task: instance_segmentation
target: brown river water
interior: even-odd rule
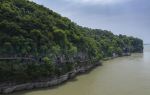
[[[142,54],[132,54],[131,56],[123,57],[118,58],[104,62],[103,64],[104,65],[97,68],[86,74],[78,76],[74,79],[67,82],[61,85],[53,87],[54,88],[38,89],[34,90],[17,92],[10,95],[150,95],[150,45],[145,45],[144,48],[144,53]]]

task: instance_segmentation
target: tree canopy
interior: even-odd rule
[[[27,79],[29,80],[41,77],[52,76],[58,74],[63,74],[75,68],[76,64],[80,59],[80,61],[91,60],[100,60],[106,57],[112,57],[114,53],[120,56],[125,52],[143,52],[143,41],[138,38],[130,37],[123,35],[115,35],[110,31],[98,29],[92,29],[85,27],[80,26],[73,22],[69,19],[58,14],[47,8],[43,6],[27,0],[0,0],[0,58],[15,58],[19,56],[20,60],[14,60],[12,61],[8,60],[4,60],[0,61],[0,81],[17,79],[15,78],[21,79]],[[33,60],[25,60],[25,58],[29,58]],[[60,65],[57,63],[63,63]],[[3,76],[4,73],[7,76]]]

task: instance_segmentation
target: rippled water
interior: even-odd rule
[[[97,68],[91,72],[87,74],[79,76],[72,80],[64,84],[52,88],[42,89],[33,90],[29,91],[25,91],[12,94],[13,95],[150,95],[150,46],[149,45],[145,46],[144,54],[132,54],[132,56],[126,57],[117,58],[109,61],[104,62],[104,65],[100,67]]]

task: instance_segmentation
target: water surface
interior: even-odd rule
[[[132,54],[132,56],[118,58],[104,62],[104,65],[95,69],[91,72],[87,74],[79,76],[74,79],[73,80],[59,86],[53,87],[54,88],[40,89],[28,91],[25,91],[12,94],[13,95],[150,95],[150,46],[148,45],[146,45],[143,54]]]

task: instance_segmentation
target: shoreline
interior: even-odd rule
[[[103,64],[100,62],[96,62],[98,63],[87,65],[89,66],[82,67],[67,73],[67,74],[61,76],[56,78],[51,79],[51,80],[40,82],[30,82],[19,84],[14,85],[12,82],[12,84],[8,84],[7,86],[0,87],[0,94],[7,94],[12,93],[18,91],[29,90],[39,88],[45,88],[55,86],[65,82],[70,79],[71,79],[80,74],[82,74],[92,70],[92,69],[98,67],[96,66],[100,66]]]
[[[111,60],[115,58],[127,56],[129,56],[132,54],[126,54],[122,56],[120,56],[108,57],[103,59],[101,63],[100,61],[93,64],[88,65],[84,67],[82,67],[72,70],[72,71],[65,74],[56,78],[54,78],[52,79],[39,82],[30,82],[17,84],[13,83],[7,84],[7,86],[0,86],[0,94],[7,94],[19,91],[28,90],[39,88],[44,88],[51,87],[62,84],[62,83],[66,82],[70,79],[72,79],[78,75],[81,74],[83,74],[90,71],[99,66],[102,66],[102,62],[104,61]]]

